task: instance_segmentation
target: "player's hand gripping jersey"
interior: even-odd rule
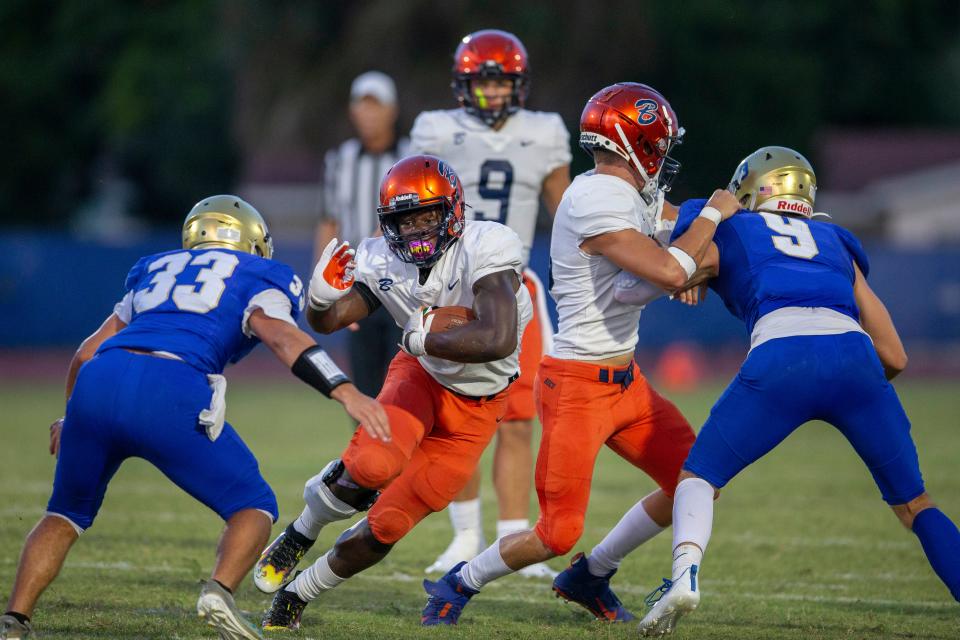
[[[614,297],[614,287],[620,268],[604,256],[587,254],[579,248],[586,238],[627,229],[634,229],[646,235],[653,235],[656,229],[657,214],[662,205],[662,194],[652,205],[647,205],[636,189],[623,180],[613,176],[587,173],[576,177],[565,193],[556,213],[551,241],[551,293],[557,303],[559,326],[551,353],[554,357],[568,359],[600,359],[634,351],[638,338],[637,327],[642,311],[640,307],[618,302]]]
[[[463,235],[447,249],[433,267],[425,283],[419,284],[418,269],[415,265],[399,260],[382,236],[363,240],[357,252],[356,280],[366,286],[386,308],[401,328],[410,316],[426,306],[461,306],[472,307],[474,298],[473,285],[480,279],[490,274],[510,269],[520,275],[522,270],[522,245],[516,234],[504,226],[493,222],[469,221],[464,226]],[[510,357],[485,363],[460,363],[429,356],[419,357],[420,364],[444,387],[468,396],[487,396],[502,391],[518,373],[520,341]],[[521,285],[517,291],[518,331],[521,335],[533,312],[532,303],[527,288]]]
[[[751,335],[751,348],[771,339],[784,336],[830,334],[862,330],[853,291],[854,261],[866,277],[870,265],[860,243],[849,231],[829,222],[789,217],[774,213],[742,211],[720,225],[713,239],[719,251],[719,277],[710,280],[710,287],[718,293],[730,312],[745,323]],[[681,206],[673,238],[685,232],[705,204],[705,200],[689,200]]]
[[[498,131],[460,109],[423,112],[417,117],[411,132],[411,153],[427,153],[446,159],[455,170],[463,185],[465,200],[470,206],[466,213],[469,219],[494,221],[507,225],[519,235],[523,245],[522,263],[526,265],[533,240],[543,181],[555,168],[570,164],[569,135],[559,114],[520,109],[508,118]]]
[[[290,267],[278,262],[242,252],[223,248],[172,251],[141,258],[126,277],[126,294],[115,308],[116,316],[129,325],[101,346],[100,352],[118,347],[173,354],[205,374],[220,374],[227,363],[236,363],[258,344],[260,340],[249,330],[248,321],[251,312],[260,307],[267,316],[294,323],[304,304],[303,285]]]

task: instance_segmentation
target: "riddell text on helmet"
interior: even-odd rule
[[[799,202],[791,202],[784,200],[778,200],[775,208],[779,211],[789,211],[798,212],[809,216],[812,212],[812,206]]]

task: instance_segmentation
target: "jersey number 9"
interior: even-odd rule
[[[514,174],[512,164],[506,160],[487,160],[481,166],[480,178],[478,188],[479,196],[485,200],[499,200],[499,210],[496,216],[488,215],[486,211],[475,210],[475,219],[493,221],[504,224],[507,218],[509,206],[509,201]]]

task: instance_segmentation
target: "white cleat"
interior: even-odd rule
[[[439,573],[444,574],[455,565],[461,562],[468,562],[481,552],[486,547],[482,536],[472,532],[461,532],[456,535],[447,548],[432,564],[425,569],[425,573]]]
[[[553,580],[558,574],[558,572],[553,570],[547,564],[540,562],[524,567],[517,572],[521,577],[536,579],[546,579]]]
[[[216,629],[221,640],[263,640],[263,635],[259,628],[247,620],[238,609],[232,595],[212,579],[204,582],[197,604],[197,611],[200,618],[205,620],[208,625]]]
[[[647,597],[647,604],[653,606],[639,624],[638,630],[640,635],[646,637],[664,636],[673,632],[679,619],[684,615],[696,609],[700,601],[698,565],[692,565],[673,581],[665,580],[663,585]],[[655,599],[657,592],[661,594],[659,599]]]

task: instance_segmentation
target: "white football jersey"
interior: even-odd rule
[[[554,221],[550,248],[552,284],[551,294],[557,303],[559,326],[551,353],[556,358],[595,360],[632,352],[638,340],[638,325],[642,308],[614,300],[614,285],[621,268],[602,255],[592,256],[581,250],[580,245],[589,237],[632,228],[646,235],[653,235],[663,199],[647,205],[635,188],[621,178],[589,172],[575,178],[561,200]]]
[[[509,117],[498,131],[461,109],[422,112],[415,121],[411,132],[410,154],[425,153],[434,155],[448,162],[457,173],[463,186],[468,219],[491,220],[507,225],[517,233],[523,244],[523,261],[526,266],[533,240],[543,180],[554,170],[570,163],[569,134],[559,114],[521,109]]]
[[[380,301],[401,328],[411,316],[425,306],[459,306],[472,307],[474,299],[473,286],[478,280],[489,274],[510,269],[520,275],[522,271],[522,245],[515,232],[497,223],[485,221],[468,221],[460,238],[447,249],[432,269],[425,283],[419,284],[418,269],[415,265],[401,261],[390,249],[382,236],[364,239],[357,250],[356,280],[365,284]],[[460,363],[429,356],[419,357],[420,363],[441,385],[459,393],[472,396],[486,396],[503,390],[513,376],[519,372],[520,341],[518,336],[517,347],[508,358],[485,363]],[[519,337],[533,315],[532,301],[526,287],[518,286],[517,295]]]

